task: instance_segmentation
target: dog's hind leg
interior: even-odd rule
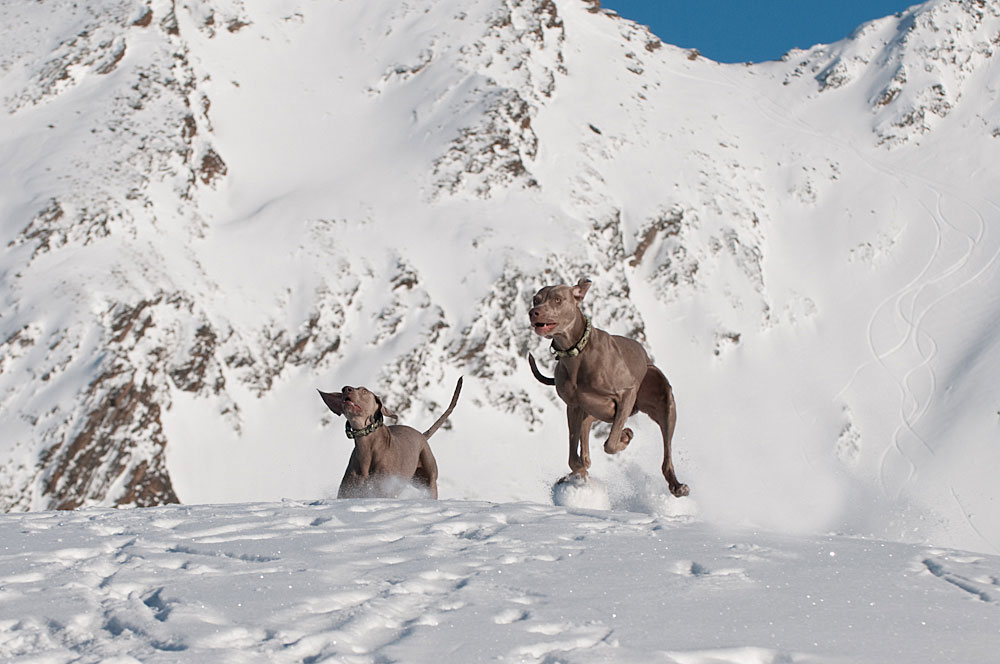
[[[437,482],[438,472],[436,461],[428,445],[425,445],[419,456],[419,462],[417,468],[414,473],[414,479],[417,483],[426,488],[431,498],[436,500],[438,497]]]
[[[672,495],[679,497],[687,496],[690,491],[688,486],[677,479],[672,460],[671,449],[673,435],[676,423],[676,406],[671,386],[665,376],[657,367],[650,365],[640,387],[636,403],[638,410],[645,413],[653,419],[661,429],[664,447],[664,458],[661,469]]]

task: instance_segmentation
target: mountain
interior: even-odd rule
[[[1000,310],[997,182],[1000,1],[934,0],[860,27],[847,39],[756,65],[723,65],[670,45],[589,0],[321,3],[293,0],[260,7],[234,0],[104,0],[92,3],[6,3],[0,10],[0,220],[3,236],[0,383],[0,506],[9,511],[93,506],[253,501],[326,496],[335,490],[351,448],[315,390],[369,385],[416,427],[434,420],[461,374],[467,383],[450,427],[434,438],[443,499],[550,501],[550,483],[566,471],[565,416],[552,390],[534,382],[523,358],[531,350],[550,371],[545,345],[526,328],[526,304],[539,286],[589,277],[595,282],[585,304],[598,326],[642,340],[673,383],[680,408],[674,459],[691,499],[665,498],[656,428],[638,419],[636,442],[619,458],[595,457],[594,474],[609,483],[614,506],[784,531],[840,532],[990,551],[1000,548],[995,486],[1000,420]]]

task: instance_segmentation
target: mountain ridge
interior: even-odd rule
[[[643,340],[676,386],[681,412],[679,454],[702,483],[705,514],[809,528],[866,529],[900,538],[938,505],[929,472],[945,456],[955,475],[942,484],[979,508],[950,507],[927,532],[997,546],[999,532],[967,536],[962,514],[988,508],[988,492],[960,460],[936,449],[923,427],[986,450],[994,407],[953,410],[947,390],[1000,400],[981,374],[997,362],[991,298],[967,293],[997,279],[989,186],[997,132],[972,92],[997,76],[992,57],[1000,32],[998,3],[934,0],[861,27],[849,39],[753,66],[722,65],[661,42],[645,29],[585,1],[483,0],[458,6],[416,2],[321,7],[304,1],[256,9],[237,1],[110,1],[70,10],[6,7],[0,86],[7,114],[1,152],[5,168],[3,366],[4,510],[25,509],[280,497],[290,491],[322,492],[339,470],[345,450],[322,445],[333,423],[307,392],[366,382],[414,422],[434,411],[459,372],[473,378],[453,419],[456,434],[490,429],[473,453],[462,443],[437,452],[461,476],[443,480],[442,492],[473,499],[545,499],[537,474],[564,472],[562,418],[556,396],[533,383],[522,358],[541,347],[522,323],[525,304],[537,286],[587,275],[596,283],[586,306],[600,325]],[[944,330],[937,312],[953,306],[970,310],[971,340]],[[809,514],[781,504],[792,491],[817,494]],[[738,466],[783,477],[772,490],[758,486]],[[747,514],[725,497],[725,484],[747,500]],[[524,474],[520,437],[529,441],[532,471]],[[651,440],[637,455],[647,460],[657,454]],[[994,87],[979,98],[995,105]]]

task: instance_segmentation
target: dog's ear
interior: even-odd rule
[[[398,420],[398,416],[392,411],[385,406],[380,398],[376,396],[375,398],[378,409],[382,414],[384,418],[390,418],[394,420]]]
[[[582,277],[578,282],[576,286],[572,287],[571,291],[575,299],[579,302],[583,300],[590,287],[592,284],[591,280]]]
[[[338,392],[333,393],[329,393],[318,390],[319,393],[324,402],[332,412],[339,416],[343,415],[343,394]]]

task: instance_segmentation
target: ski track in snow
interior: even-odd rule
[[[523,504],[360,500],[33,513],[0,517],[0,657],[13,662],[352,662],[427,661],[755,663],[853,661],[905,662],[925,651],[979,655],[999,644],[1000,557],[966,554],[901,544],[832,537],[796,538],[747,532],[721,532],[690,519]],[[768,618],[760,617],[760,602],[768,602]]]
[[[938,339],[943,320],[937,312],[974,292],[989,292],[1000,255],[1000,238],[989,232],[988,219],[994,218],[999,207],[987,190],[976,190],[922,174],[896,151],[873,151],[863,137],[849,137],[819,129],[780,105],[773,97],[759,95],[740,78],[726,75],[725,80],[776,126],[833,148],[832,155],[839,149],[882,176],[900,184],[897,190],[908,193],[909,202],[894,197],[893,215],[905,222],[893,235],[890,245],[906,242],[918,247],[922,241],[929,252],[920,263],[908,266],[911,275],[895,270],[906,281],[874,306],[867,319],[866,337],[870,359],[858,365],[835,400],[879,390],[878,383],[885,380],[885,389],[894,390],[896,417],[865,432],[865,447],[872,447],[872,481],[881,493],[893,500],[908,499],[933,475],[945,489],[929,501],[936,505],[953,502],[952,519],[962,520],[989,550],[998,550],[995,538],[974,523],[976,509],[963,503],[956,489],[955,478],[940,477],[939,446],[955,442],[929,440],[922,422],[951,385],[942,385],[938,373],[950,365],[938,359],[942,350],[954,350],[951,338]],[[984,167],[980,166],[966,181],[971,183]]]
[[[893,445],[885,450],[881,463],[880,480],[886,493],[899,495],[917,472],[931,460],[917,461],[912,457],[920,451],[905,449],[904,436],[917,442],[927,457],[935,456],[934,446],[917,431],[916,425],[929,410],[939,383],[932,364],[940,345],[923,325],[935,308],[963,289],[972,287],[1000,257],[1000,244],[991,251],[980,252],[987,231],[984,213],[974,204],[938,184],[908,173],[908,178],[918,181],[934,194],[936,201],[934,209],[919,201],[936,228],[934,250],[924,269],[912,282],[890,297],[875,312],[869,325],[869,342],[873,355],[885,371],[894,377],[900,391],[899,423],[892,437]],[[951,221],[944,208],[949,197],[975,214],[978,226],[973,235]],[[895,342],[876,340],[874,329],[882,315],[889,315],[904,323],[905,328]],[[894,450],[908,465],[907,477],[902,482],[894,482],[895,491],[890,490],[890,455]],[[963,254],[941,265],[941,251],[946,239],[964,241],[967,246]],[[939,285],[944,290],[927,302],[921,303],[921,296]],[[905,355],[908,350],[912,358],[903,362],[904,370],[894,358],[898,355]],[[977,263],[973,262],[978,253],[986,254]]]
[[[920,469],[933,462],[934,446],[917,431],[917,424],[930,410],[939,382],[932,363],[939,350],[939,343],[923,324],[936,307],[964,289],[973,288],[1000,259],[1000,238],[989,239],[984,205],[996,212],[1000,207],[988,197],[973,203],[969,196],[942,182],[934,181],[902,167],[879,159],[853,142],[819,130],[798,118],[792,118],[770,98],[762,97],[734,80],[731,86],[747,94],[761,113],[776,124],[850,151],[867,166],[900,183],[904,190],[910,190],[933,226],[934,232],[932,251],[923,266],[911,280],[876,306],[867,325],[868,346],[873,360],[893,380],[899,391],[898,423],[879,461],[877,479],[883,493],[894,498],[900,497]],[[944,207],[950,199],[969,211],[975,216],[975,228],[970,231],[951,219]],[[965,243],[965,252],[951,258],[942,254],[942,246],[955,241]],[[903,323],[897,337],[880,336],[875,329],[893,329],[897,321]],[[933,209],[918,196],[923,191],[931,192],[935,200]],[[943,288],[933,299],[923,303],[921,297],[936,287]],[[974,531],[979,532],[969,518],[967,510],[959,504],[959,510]],[[905,465],[904,478],[892,465],[901,461]],[[865,365],[855,371],[852,384]],[[907,439],[915,442],[916,446],[907,444]]]

